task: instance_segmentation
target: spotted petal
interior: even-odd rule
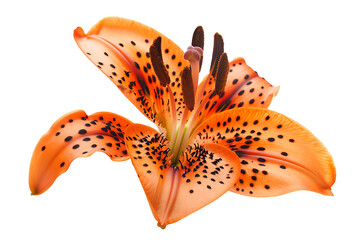
[[[173,223],[185,217],[215,200],[232,187],[233,187],[240,174],[240,163],[237,159],[236,154],[222,146],[214,144],[189,145],[179,160],[182,164],[178,167],[173,167],[168,156],[169,148],[167,139],[152,128],[143,125],[133,124],[125,132],[125,142],[129,152],[131,159],[145,192],[153,214],[160,226],[164,227],[168,224]]]
[[[78,110],[67,114],[63,116],[54,123],[50,129],[39,141],[35,149],[31,160],[29,178],[29,183],[32,194],[40,194],[44,192],[51,186],[58,176],[66,172],[73,160],[79,157],[87,157],[98,151],[104,152],[114,161],[123,161],[129,158],[124,142],[124,137],[123,132],[132,122],[118,115],[107,112],[99,112],[89,116],[82,110]]]
[[[156,124],[169,129],[172,124],[170,120],[170,102],[169,94],[173,94],[176,104],[178,119],[181,117],[184,107],[179,77],[181,71],[188,63],[183,58],[183,51],[169,39],[160,33],[153,29],[140,23],[126,19],[114,17],[109,17],[104,19],[97,23],[86,35],[81,28],[77,28],[73,34],[78,45],[84,53],[125,95],[141,112]],[[167,69],[170,75],[170,87],[171,91],[166,87],[162,87],[154,71],[150,58],[149,49],[154,40],[161,36],[161,44],[162,58]]]
[[[257,196],[275,196],[298,190],[308,190],[327,195],[332,195],[331,188],[335,180],[335,169],[331,156],[323,144],[310,132],[298,123],[281,114],[266,109],[256,108],[237,108],[214,115],[204,122],[195,130],[191,141],[195,141],[201,144],[211,142],[223,145],[235,152],[238,156],[239,162],[241,162],[241,175],[232,191],[246,195]]]
[[[215,82],[212,77],[206,86],[202,96],[202,101],[205,101],[199,118],[197,122],[198,124],[202,121],[211,116],[212,114],[235,108],[244,107],[253,107],[268,108],[273,97],[277,94],[279,87],[275,87],[257,74],[252,68],[248,66],[243,58],[237,58],[229,63],[230,68],[225,89],[223,94],[219,96],[215,94]],[[206,77],[200,85],[200,88],[205,82]]]

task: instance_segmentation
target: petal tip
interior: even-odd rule
[[[30,195],[33,196],[39,195],[42,194],[37,191],[31,191]]]
[[[277,95],[280,89],[280,86],[276,86],[274,89],[274,94],[273,92],[274,96],[278,96]]]
[[[323,195],[330,196],[332,196],[333,198],[334,195],[330,188],[326,189],[323,193]]]
[[[166,225],[162,225],[159,223],[156,225],[163,230],[166,228]]]
[[[74,36],[75,38],[84,37],[85,36],[85,32],[84,31],[81,27],[77,27],[74,31]]]

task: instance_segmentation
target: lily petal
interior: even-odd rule
[[[130,159],[124,143],[124,137],[123,132],[132,122],[118,115],[107,112],[99,112],[88,116],[83,110],[78,110],[73,112],[66,114],[56,121],[49,130],[39,141],[34,151],[31,161],[29,175],[29,183],[32,194],[36,195],[41,194],[47,190],[53,183],[57,177],[66,172],[73,160],[79,157],[87,157],[98,151],[104,152],[114,161],[122,161]]]
[[[298,190],[308,190],[320,193],[326,195],[332,195],[330,188],[334,184],[336,175],[334,164],[331,156],[323,144],[309,131],[298,123],[283,115],[270,110],[258,108],[240,108],[222,112],[211,117],[200,125],[194,132],[190,141],[195,141],[200,144],[211,142],[223,145],[235,152],[238,156],[239,161],[242,165],[241,170],[241,175],[232,191],[242,194],[254,196],[275,196]]]
[[[129,152],[131,159],[147,197],[149,203],[154,216],[158,222],[159,226],[164,227],[168,224],[173,223],[200,209],[218,198],[227,191],[234,186],[235,182],[240,177],[240,164],[235,153],[222,146],[216,144],[190,145],[180,158],[181,165],[176,167],[171,166],[170,158],[168,155],[168,142],[165,137],[152,128],[138,124],[132,124],[125,132],[125,142]]]
[[[243,58],[237,58],[229,63],[230,68],[225,89],[223,94],[219,96],[215,94],[215,83],[213,78],[210,79],[202,95],[202,101],[206,101],[200,115],[200,117],[196,123],[199,123],[215,113],[235,108],[244,107],[253,107],[268,108],[271,102],[273,97],[277,95],[279,88],[272,85],[263,78],[258,76],[258,75],[252,68],[248,66]],[[201,88],[205,82],[206,77],[202,82],[199,88]]]
[[[180,120],[185,107],[182,95],[182,90],[180,84],[180,74],[184,67],[190,64],[183,59],[183,52],[177,45],[160,33],[153,29],[140,23],[128,19],[113,17],[109,17],[104,19],[97,23],[86,35],[81,28],[77,28],[74,32],[74,37],[78,45],[86,56],[107,76],[142,113],[152,121],[161,127],[169,129],[173,123],[169,120],[171,111],[169,94],[172,94],[176,103],[177,115],[177,119]],[[150,57],[149,49],[154,40],[161,36],[161,44],[162,58],[170,76],[170,84],[166,87],[162,87],[154,71]]]

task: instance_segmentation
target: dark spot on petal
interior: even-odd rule
[[[65,138],[65,142],[67,142],[71,140],[72,138],[72,136],[69,136]]]
[[[84,129],[81,129],[81,131],[80,129],[78,133],[81,134],[86,134],[88,132]]]

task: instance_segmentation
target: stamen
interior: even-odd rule
[[[210,71],[212,76],[214,77],[216,76],[216,72],[218,68],[218,62],[220,58],[220,57],[224,52],[224,42],[222,37],[220,34],[216,33],[214,36],[214,43],[212,59],[211,64]]]
[[[211,75],[209,73],[206,78],[202,87],[202,88],[197,91],[195,105],[195,109],[191,114],[189,118],[187,123],[188,125],[188,129],[193,129],[194,127],[195,121],[198,120],[200,113],[203,108],[203,107],[208,100],[210,95],[211,94],[207,94],[204,99],[201,99],[203,96],[202,92],[203,93],[205,88],[208,84],[211,78],[212,79],[213,79]]]
[[[161,52],[161,37],[158,37],[153,43],[150,48],[150,57],[155,73],[159,80],[161,85],[164,87],[168,84],[170,83],[170,78],[167,70],[165,66],[164,65]]]
[[[220,58],[218,65],[217,74],[216,73],[215,84],[215,91],[217,95],[221,95],[224,91],[226,84],[228,74],[229,70],[229,64],[228,60],[227,55],[226,53],[223,53]]]
[[[199,104],[204,100],[202,100],[205,89],[208,85],[210,80],[213,79],[212,75],[210,74],[208,74],[205,79],[202,85],[200,85],[201,87],[202,88],[198,89],[195,97],[195,108],[198,108]]]
[[[171,134],[170,143],[173,143],[175,139],[176,135],[177,124],[176,111],[175,103],[173,95],[173,93],[170,86],[167,87],[167,88],[169,92],[170,104],[170,116],[172,120],[171,121]],[[168,138],[170,137],[168,136],[167,136]]]
[[[199,47],[203,49],[204,49],[204,31],[202,27],[203,26],[198,26],[195,30],[193,34],[192,42],[192,46]]]
[[[203,26],[198,26],[195,30],[193,34],[192,42],[192,46],[197,47],[201,47],[199,48],[204,49],[204,31],[202,27]],[[199,64],[199,73],[201,70],[201,68],[203,60],[203,56],[201,56]]]
[[[161,37],[159,37],[154,40],[152,45],[155,46],[158,52],[161,57],[162,60],[161,47]]]
[[[167,87],[167,90],[169,98],[170,112],[169,110],[171,122],[169,127],[173,130],[171,132],[167,130],[167,136],[171,142],[174,141],[176,133],[176,127],[177,123],[176,114],[176,110],[174,97],[172,92],[170,86],[167,86],[170,82],[170,77],[166,68],[163,61],[161,49],[161,37],[157,37],[154,41],[149,50],[151,62],[155,73],[162,87]],[[171,134],[171,135],[170,139],[169,134]]]
[[[192,77],[191,70],[189,67],[185,67],[181,73],[180,75],[181,79],[181,83],[184,101],[185,104],[187,108],[191,111],[194,109],[195,98],[194,91],[194,86]]]

